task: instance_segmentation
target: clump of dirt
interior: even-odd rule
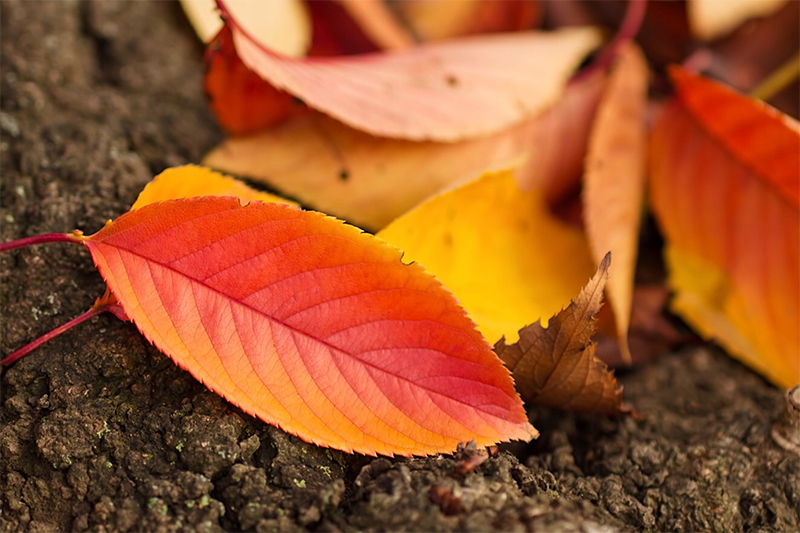
[[[594,417],[532,408],[531,418],[543,436],[533,443],[507,445],[481,463],[469,447],[452,456],[404,459],[353,456],[312,446],[242,413],[208,390],[152,347],[129,325],[103,315],[56,339],[1,373],[0,451],[0,523],[3,531],[161,531],[284,530],[345,531],[417,530],[440,531],[791,530],[800,529],[800,458],[776,446],[768,434],[782,412],[782,393],[712,347],[664,356],[621,377],[627,398],[642,419]],[[202,93],[202,51],[175,2],[34,2],[7,0],[0,3],[0,90],[0,236],[3,240],[80,228],[90,232],[127,210],[144,184],[164,167],[196,161],[222,138]],[[85,310],[105,288],[88,255],[78,246],[52,244],[0,255],[1,354],[6,354]]]

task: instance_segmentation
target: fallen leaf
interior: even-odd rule
[[[648,85],[648,69],[646,60],[640,50],[632,44],[620,49],[610,75],[592,130],[583,184],[584,222],[594,260],[599,264],[609,249],[614,257],[614,267],[610,273],[607,288],[609,301],[614,315],[622,357],[630,363],[631,358],[627,341],[631,310],[645,178],[646,137],[644,116]]]
[[[723,36],[731,32],[746,21],[752,18],[767,16],[775,12],[787,3],[787,0],[687,0],[687,15],[690,28],[694,36],[702,40],[709,41]]]
[[[359,226],[377,230],[429,197],[441,191],[475,179],[485,172],[518,167],[517,178],[523,190],[538,188],[552,201],[579,185],[589,130],[605,81],[603,73],[595,72],[569,84],[562,100],[540,115],[499,134],[458,143],[416,142],[375,137],[346,126],[332,119],[313,112],[254,135],[227,139],[204,158],[203,164],[230,173],[259,181],[318,210],[335,215]]]
[[[569,306],[551,318],[546,328],[539,321],[519,330],[519,342],[509,345],[502,338],[495,346],[496,353],[512,372],[519,393],[526,402],[539,405],[574,411],[620,414],[629,411],[622,403],[622,390],[607,365],[594,356],[596,345],[590,341],[595,332],[594,317],[602,305],[603,288],[608,277],[610,258],[609,253],[601,263],[596,273]]]
[[[207,17],[212,17],[217,30],[211,37],[206,54],[206,72],[204,87],[210,99],[210,106],[221,126],[231,134],[241,135],[258,131],[293,116],[307,111],[308,107],[298,99],[268,83],[244,64],[236,53],[230,28],[223,25],[215,0],[209,0],[213,6],[209,14],[207,3],[194,0],[202,4],[201,12]],[[235,13],[237,20],[259,19],[258,10],[276,11],[266,18],[284,26],[282,31],[270,32],[268,28],[253,27],[250,34],[262,38],[258,42],[277,51],[284,50],[287,55],[300,56],[307,52],[309,56],[325,56],[372,52],[380,49],[362,30],[341,3],[292,0],[287,4],[287,0],[268,1],[258,0],[236,0],[239,14]],[[280,36],[286,32],[303,36],[296,43],[280,44]],[[276,46],[269,45],[276,40]],[[298,15],[305,17],[299,21]]]
[[[155,203],[175,199],[208,196],[226,196],[235,197],[246,203],[253,201],[258,201],[296,205],[295,203],[280,197],[264,192],[256,190],[235,179],[202,167],[193,165],[170,168],[165,170],[146,185],[131,208],[133,210]]]
[[[304,56],[311,42],[311,20],[302,0],[226,0],[226,8],[260,44],[287,56]],[[220,16],[215,0],[179,0],[187,17],[201,40],[207,43],[211,41],[223,27],[223,22]]]
[[[732,354],[780,386],[789,387],[800,381],[800,182],[800,124],[764,104],[738,94],[714,82],[675,68],[671,73],[678,95],[663,111],[651,134],[650,169],[652,207],[667,243],[666,254],[670,285],[675,293],[671,308],[706,338],[714,338]]]
[[[403,265],[399,251],[356,229],[326,216],[285,205],[253,202],[243,207],[236,198],[209,198],[176,200],[154,204],[129,212],[90,237],[80,237],[125,313],[151,342],[210,388],[244,410],[308,441],[346,451],[407,455],[454,451],[459,442],[473,439],[480,445],[535,436],[508,373],[451,295],[418,265]]]
[[[539,113],[558,100],[568,78],[588,53],[600,43],[598,31],[591,28],[566,29],[551,33],[521,33],[472,37],[449,42],[427,44],[391,53],[364,54],[359,56],[299,59],[282,56],[257,43],[220,2],[220,7],[232,34],[237,54],[244,64],[278,89],[288,92],[312,107],[356,129],[379,136],[415,140],[454,141],[498,132]]]
[[[504,336],[514,340],[519,329],[536,319],[554,314],[578,291],[594,269],[583,231],[558,221],[549,211],[541,191],[520,192],[511,172],[492,174],[430,199],[387,226],[377,236],[404,251],[404,260],[418,262],[438,278],[453,293],[487,339],[492,343]]]
[[[404,0],[393,5],[399,16],[423,41],[439,40],[473,34],[517,31],[530,29],[536,26],[542,15],[542,8],[537,0]]]
[[[290,94],[275,88],[263,80],[240,61],[233,44],[229,27],[224,27],[208,46],[205,58],[207,68],[204,80],[204,88],[209,98],[209,105],[221,126],[231,134],[241,135],[260,130],[280,122],[289,117],[307,112],[308,108],[294,99]]]

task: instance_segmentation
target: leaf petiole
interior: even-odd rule
[[[48,341],[56,337],[77,325],[106,311],[110,311],[112,306],[108,305],[99,307],[93,307],[77,317],[54,329],[11,354],[0,361],[0,365],[7,365],[16,361],[29,353]]]
[[[56,337],[77,325],[104,312],[108,311],[125,321],[127,317],[111,292],[107,290],[103,297],[97,299],[90,309],[77,317],[56,328],[2,359],[0,365],[8,365],[18,360],[48,341]],[[85,239],[81,230],[74,230],[71,234],[55,233],[39,235],[20,239],[0,244],[0,252],[8,251],[38,244],[57,242],[82,243]]]
[[[76,230],[69,234],[56,233],[37,235],[3,243],[0,243],[0,252],[4,252],[16,249],[44,243],[59,242],[81,243],[84,239],[82,232]]]

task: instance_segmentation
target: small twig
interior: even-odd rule
[[[779,93],[800,76],[800,51],[791,58],[770,75],[754,89],[750,94],[751,97],[766,101]]]

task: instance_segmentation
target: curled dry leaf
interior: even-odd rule
[[[374,137],[313,112],[254,135],[226,140],[205,157],[203,164],[231,173],[260,181],[314,208],[334,215],[366,228],[379,229],[429,197],[441,191],[475,179],[485,172],[520,166],[516,177],[524,190],[542,189],[549,199],[557,198],[578,185],[591,124],[605,81],[604,74],[596,72],[569,83],[561,100],[539,116],[492,136],[457,143],[417,142]]]
[[[708,41],[721,37],[733,31],[748,19],[770,15],[778,10],[787,3],[787,0],[687,0],[687,15],[690,29],[694,35],[700,39]]]
[[[524,400],[533,404],[575,411],[619,414],[629,411],[622,403],[622,390],[607,365],[594,356],[596,345],[590,341],[595,332],[594,316],[602,305],[603,288],[608,277],[610,258],[609,253],[601,263],[596,273],[569,306],[550,319],[546,328],[538,322],[520,329],[518,343],[508,345],[503,338],[495,345],[495,351],[513,373],[517,389]]]
[[[404,251],[404,260],[418,262],[443,282],[454,294],[489,341],[494,342],[503,336],[513,339],[522,327],[541,317],[548,317],[560,310],[580,288],[593,270],[586,239],[581,231],[558,220],[549,211],[540,191],[521,192],[510,171],[486,175],[475,181],[430,199],[388,225],[376,235]]]
[[[220,7],[231,30],[237,54],[244,64],[278,89],[286,91],[312,107],[354,128],[377,136],[416,140],[454,141],[498,132],[539,113],[558,99],[568,78],[588,53],[598,45],[600,40],[598,32],[590,28],[567,29],[551,33],[523,33],[472,37],[450,42],[427,44],[393,53],[364,54],[360,56],[298,59],[282,56],[256,42],[220,1]]]
[[[800,382],[800,195],[800,124],[768,106],[740,95],[716,83],[674,68],[671,72],[678,96],[664,109],[651,135],[650,166],[652,207],[667,242],[666,256],[670,284],[675,293],[671,308],[704,336],[718,340],[729,352],[780,386],[789,387]]]
[[[633,296],[633,289],[644,188],[646,141],[644,114],[647,93],[648,71],[646,60],[640,50],[633,43],[621,48],[611,72],[592,130],[584,178],[583,200],[585,225],[593,258],[599,264],[610,249],[614,258],[614,266],[611,270],[607,287],[608,298],[614,315],[622,357],[627,361],[631,360],[627,340]]]
[[[125,313],[151,342],[210,388],[244,410],[309,441],[347,451],[407,455],[453,451],[459,442],[473,439],[480,445],[535,436],[508,372],[450,294],[418,265],[403,265],[399,251],[356,229],[326,216],[285,205],[253,202],[243,207],[236,198],[205,197],[157,203],[129,212],[90,237],[74,237],[84,243]]]

